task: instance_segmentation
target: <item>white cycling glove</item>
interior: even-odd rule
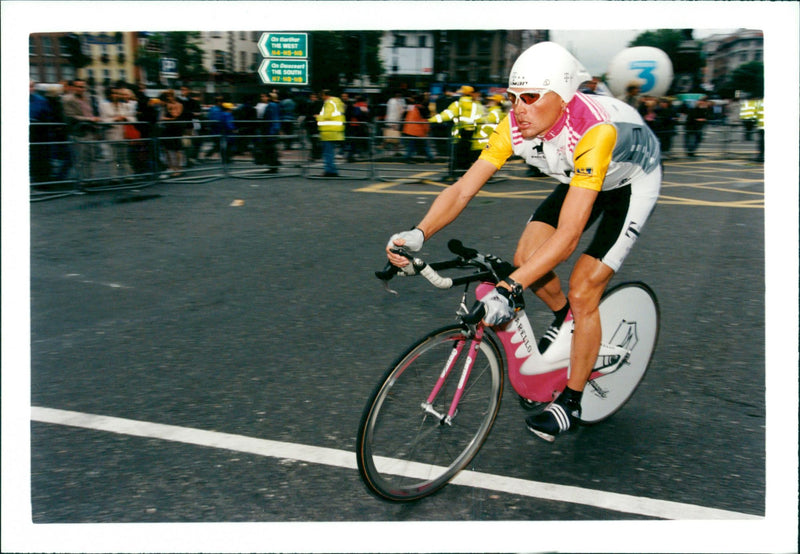
[[[389,240],[387,247],[389,249],[398,247],[394,242],[397,239],[401,239],[405,240],[404,248],[412,252],[417,252],[421,249],[424,242],[424,234],[420,229],[414,228],[415,229],[394,234]]]
[[[513,298],[511,292],[502,287],[497,287],[481,299],[485,309],[483,320],[487,325],[492,326],[501,325],[511,320],[514,316],[517,309],[517,303]]]

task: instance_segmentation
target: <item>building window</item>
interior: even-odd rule
[[[36,54],[36,45],[33,36],[29,36],[29,55],[31,56],[35,56]]]
[[[76,76],[74,67],[67,65],[62,65],[61,70],[62,78],[66,80],[75,80]]]
[[[119,76],[118,78],[120,81],[127,82],[127,77],[126,72],[124,69],[120,69],[118,72]]]
[[[44,80],[49,83],[54,83],[58,80],[57,75],[56,66],[51,62],[47,62],[44,67],[45,71]]]
[[[478,38],[478,53],[482,55],[486,55],[491,54],[492,37],[487,35],[480,35]]]
[[[54,56],[53,46],[51,38],[52,37],[44,36],[41,39],[42,51],[44,56]]]
[[[225,56],[225,52],[221,50],[214,50],[214,65],[217,72],[222,71],[226,69]]]
[[[471,52],[471,38],[469,34],[464,33],[457,36],[456,45],[457,51],[459,55],[469,55]]]

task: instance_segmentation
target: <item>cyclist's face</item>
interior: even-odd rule
[[[533,138],[543,135],[558,121],[566,106],[559,95],[551,91],[532,93],[521,88],[508,89],[509,96],[516,118],[520,132],[524,138]]]

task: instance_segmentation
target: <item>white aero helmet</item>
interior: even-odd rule
[[[547,89],[557,93],[566,103],[570,102],[581,83],[592,78],[583,66],[571,53],[561,46],[552,42],[540,42],[526,49],[517,59],[512,67],[509,78],[509,88]]]

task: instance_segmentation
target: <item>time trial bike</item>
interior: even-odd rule
[[[431,331],[407,348],[391,365],[373,391],[363,411],[357,434],[357,465],[364,484],[378,497],[393,501],[414,501],[440,490],[471,462],[489,435],[500,407],[504,386],[504,352],[510,382],[525,409],[541,410],[564,389],[568,378],[572,321],[566,322],[571,332],[561,332],[545,352],[540,354],[530,321],[523,307],[509,323],[491,329],[482,323],[483,305],[477,301],[470,310],[466,304],[471,284],[476,283],[474,294],[479,300],[515,269],[513,265],[491,254],[483,254],[452,239],[447,245],[456,258],[429,264],[400,249],[395,250],[412,261],[405,272],[389,264],[375,275],[387,285],[394,275],[419,274],[439,289],[465,286],[457,313],[459,322]],[[608,289],[601,300],[602,341],[598,357],[584,392],[579,422],[588,425],[606,420],[629,400],[644,376],[657,342],[660,314],[655,293],[643,282],[625,282]],[[468,269],[472,272],[449,278],[439,272],[452,269]]]

